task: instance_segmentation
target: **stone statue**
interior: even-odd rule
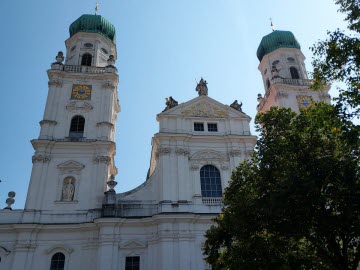
[[[178,102],[170,96],[169,98],[166,98],[166,108],[163,110],[165,111],[174,107],[178,105]]]
[[[272,79],[280,77],[279,76],[280,69],[279,69],[274,65],[273,64],[271,72],[272,74]]]
[[[64,181],[64,183],[62,191],[62,201],[73,201],[74,197],[74,193],[75,189],[74,184],[72,182],[72,178],[66,178]]]
[[[64,56],[62,51],[59,51],[58,54],[55,59],[56,59],[57,62],[55,63],[62,65],[62,63],[64,60]]]
[[[16,194],[15,192],[11,191],[8,193],[8,197],[6,201],[7,207],[3,208],[5,209],[12,210],[12,209],[11,205],[14,204],[15,201],[14,198]]]
[[[259,93],[257,97],[257,100],[259,103],[262,102],[263,98],[264,99],[260,93]]]
[[[240,105],[236,99],[230,106],[230,107],[234,108],[234,109],[239,111],[242,112],[242,105],[243,105],[241,101],[240,103]]]
[[[202,78],[201,78],[200,82],[197,84],[196,91],[198,92],[199,96],[204,95],[208,95],[208,92],[207,81]]]
[[[115,62],[115,60],[114,55],[110,55],[108,61],[107,59],[108,66],[114,66]]]

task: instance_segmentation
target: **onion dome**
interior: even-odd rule
[[[280,48],[296,48],[300,50],[301,48],[299,43],[296,39],[293,33],[289,31],[284,31],[276,30],[271,33],[263,37],[257,50],[257,56],[260,62],[264,56]]]
[[[93,33],[97,33],[102,35],[107,38],[114,43],[116,38],[115,31],[115,27],[109,22],[101,16],[100,15],[96,15],[84,14],[71,24],[69,28],[70,36],[71,37],[77,33],[80,32]]]

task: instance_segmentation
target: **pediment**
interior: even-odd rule
[[[197,152],[194,154],[188,159],[192,160],[228,160],[228,158],[226,155],[219,152],[208,150],[204,150],[206,151],[201,151]]]
[[[10,251],[9,251],[5,248],[1,246],[0,247],[0,254],[6,256],[10,254]]]
[[[59,170],[63,172],[78,172],[82,170],[85,166],[75,161],[67,161],[63,163],[58,165]]]
[[[187,116],[192,117],[198,117],[225,118],[232,117],[251,118],[244,113],[236,110],[227,105],[225,105],[207,96],[200,96],[187,102],[179,104],[179,105],[174,107],[159,114],[159,116],[172,115]]]
[[[56,253],[54,252],[58,251],[64,251],[69,254],[73,252],[73,249],[67,246],[61,245],[57,245],[59,246],[55,246],[50,248],[45,251],[46,254]]]
[[[146,244],[133,240],[129,241],[128,241],[120,245],[119,244],[119,248],[124,249],[133,249],[146,248]]]
[[[202,101],[203,102],[198,102],[185,108],[181,110],[181,114],[184,115],[188,116],[205,117],[227,117],[229,116],[229,112],[218,106],[211,104],[210,102]]]
[[[90,103],[83,101],[73,101],[67,104],[66,108],[68,111],[77,112],[75,111],[87,112],[93,109],[93,107]]]

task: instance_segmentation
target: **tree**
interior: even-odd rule
[[[359,168],[359,133],[357,127],[350,121],[346,120],[338,114],[338,110],[330,105],[319,103],[312,106],[298,115],[289,109],[272,108],[267,113],[259,115],[256,119],[256,125],[260,135],[253,158],[239,165],[232,175],[231,181],[224,194],[224,212],[214,220],[215,224],[207,231],[204,252],[207,262],[215,269],[257,269],[293,270],[298,269],[356,270],[360,260],[360,191]]]
[[[359,118],[360,110],[360,21],[360,4],[358,0],[334,0],[340,6],[339,11],[347,15],[344,21],[348,21],[348,31],[337,30],[332,32],[328,32],[328,39],[317,43],[312,49],[314,56],[313,64],[314,68],[313,76],[314,78],[314,88],[319,89],[323,86],[324,82],[332,83],[337,82],[341,83],[338,88],[339,92],[339,96],[337,99],[337,107],[341,110],[343,115],[351,118],[355,116]]]

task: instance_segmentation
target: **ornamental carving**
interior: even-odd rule
[[[175,152],[176,152],[177,155],[185,155],[183,156],[189,155],[189,150],[186,148],[177,148]]]
[[[233,157],[237,156],[241,156],[242,151],[239,149],[234,149],[230,151],[229,150],[228,155]]]
[[[156,157],[157,160],[160,156],[164,155],[167,155],[171,153],[171,148],[167,147],[160,147],[157,151],[155,155]]]
[[[49,79],[48,86],[51,87],[55,87],[59,88],[63,86],[63,84],[61,80],[57,79],[51,79],[50,81]]]
[[[201,151],[196,153],[188,159],[195,160],[224,160],[224,161],[229,159],[228,157],[223,154],[219,152],[213,151],[207,150],[209,151]]]
[[[222,163],[221,165],[220,163],[220,168],[223,170],[228,170],[229,169],[229,165],[226,163]]]
[[[200,169],[199,168],[199,164],[196,162],[194,162],[190,164],[190,169],[195,171],[196,170]]]
[[[105,82],[102,86],[105,90],[106,89],[115,90],[117,86],[114,82],[110,81]]]
[[[279,91],[276,95],[276,99],[283,98],[287,98],[288,97],[288,93],[284,91]]]
[[[82,101],[71,101],[66,107],[67,110],[73,112],[88,112],[92,110],[93,108],[93,107],[90,103]]]
[[[111,157],[109,156],[97,156],[94,160],[95,163],[103,163],[109,165],[111,162]]]
[[[47,124],[50,125],[55,125],[58,123],[56,121],[52,120],[43,120],[38,123],[41,125]]]
[[[50,161],[51,160],[50,156],[40,155],[33,155],[32,158],[32,163],[40,163],[38,162],[46,163]]]
[[[107,126],[111,128],[115,127],[114,126],[112,123],[104,121],[105,122],[101,122],[97,123],[98,128],[99,127],[103,126]]]
[[[227,111],[223,110],[216,106],[212,105],[208,103],[198,103],[181,111],[181,114],[186,115],[196,116],[203,117],[226,117],[230,114]]]

